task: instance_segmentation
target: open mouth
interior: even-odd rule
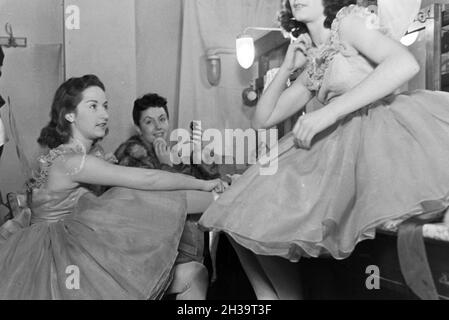
[[[97,124],[96,126],[104,129],[107,128],[107,123],[99,123],[101,124]]]

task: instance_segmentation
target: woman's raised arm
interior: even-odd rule
[[[353,112],[389,95],[419,72],[419,66],[414,57],[398,42],[384,35],[376,29],[368,27],[365,19],[357,16],[347,16],[340,22],[339,35],[342,41],[351,46],[377,66],[365,79],[352,89],[340,96],[335,98],[325,107],[300,117],[293,130],[294,135],[299,146],[307,149],[311,147],[312,140],[316,135]]]
[[[419,72],[419,65],[411,53],[403,46],[398,42],[384,35],[376,29],[369,28],[366,23],[365,19],[355,16],[348,16],[342,20],[339,30],[341,39],[353,47],[371,61],[377,65],[376,69],[365,79],[353,89],[341,96],[333,100],[326,108],[333,111],[337,119],[343,118],[348,114],[359,109],[392,93],[398,88],[409,80]]]
[[[262,96],[259,102],[254,116],[252,122],[253,129],[269,128],[277,124],[291,116],[304,107],[311,98],[312,94],[303,84],[299,77],[290,88],[285,89],[287,81],[291,73],[305,65],[307,60],[304,54],[307,46],[311,41],[308,35],[303,35],[290,45],[287,51],[284,61],[272,82]]]

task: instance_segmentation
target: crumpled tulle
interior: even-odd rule
[[[272,176],[259,175],[259,165],[253,166],[205,212],[200,222],[205,229],[225,231],[242,245],[261,255],[277,255],[297,262],[302,256],[315,257],[328,254],[339,260],[348,257],[358,242],[375,237],[375,227],[391,219],[423,213],[423,202],[433,200],[447,202],[449,198],[449,170],[446,163],[449,158],[449,94],[440,92],[416,91],[407,94],[392,96],[381,103],[357,111],[316,137],[311,151],[293,148],[293,138],[291,134],[281,140],[279,149],[290,150],[279,157],[278,172]]]
[[[186,216],[186,201],[184,192],[150,192],[119,188],[112,188],[101,196],[97,197],[81,188],[55,193],[42,190],[36,194],[33,203],[33,214],[31,218],[29,209],[24,210],[12,220],[0,227],[0,299],[158,299],[163,295],[171,280],[173,267],[178,253],[178,247]],[[79,269],[80,289],[71,289],[66,284],[73,266]]]

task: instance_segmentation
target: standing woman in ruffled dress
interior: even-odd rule
[[[301,299],[301,284],[296,272],[298,268],[287,261],[296,262],[302,257],[331,256],[336,259],[346,259],[360,241],[374,238],[376,227],[391,219],[401,218],[424,213],[423,201],[437,201],[446,206],[449,202],[449,93],[420,90],[396,95],[395,91],[419,72],[419,65],[406,48],[397,41],[412,21],[410,20],[399,30],[384,17],[387,12],[397,19],[406,13],[413,19],[420,9],[420,0],[401,0],[401,6],[394,0],[379,0],[379,16],[350,0],[286,0],[281,20],[283,28],[290,32],[295,31],[301,34],[289,47],[280,70],[260,100],[253,121],[254,128],[270,128],[298,112],[314,99],[323,106],[300,117],[292,132],[279,142],[279,149],[284,150],[278,159],[279,171],[273,176],[263,176],[259,174],[260,165],[253,166],[205,212],[200,223],[208,229],[225,231],[236,243],[257,255],[242,254],[241,258],[258,298]],[[287,89],[286,83],[291,73],[303,69],[297,80]]]
[[[160,299],[165,293],[176,294],[178,299],[204,299],[208,284],[207,273],[203,266],[195,262],[175,265],[179,243],[187,213],[203,212],[213,200],[212,189],[220,193],[225,187],[220,180],[204,181],[189,176],[155,170],[117,166],[91,154],[97,140],[105,136],[108,126],[108,104],[103,83],[94,75],[88,75],[69,79],[58,88],[51,109],[51,121],[42,131],[38,141],[42,145],[50,148],[49,153],[40,158],[40,169],[28,185],[31,191],[30,210],[24,209],[12,220],[0,227],[0,299]],[[115,186],[99,197],[85,189],[86,184]]]

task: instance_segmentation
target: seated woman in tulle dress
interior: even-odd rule
[[[425,213],[424,201],[437,201],[446,206],[449,202],[449,93],[422,90],[399,94],[393,92],[419,72],[419,65],[411,54],[397,41],[405,32],[412,19],[399,33],[389,23],[397,23],[405,12],[413,19],[418,12],[420,3],[415,0],[392,1],[379,0],[379,16],[350,0],[285,0],[281,23],[286,32],[295,32],[298,39],[290,44],[283,63],[276,76],[259,101],[253,121],[254,128],[270,128],[298,112],[314,99],[323,106],[300,117],[292,132],[279,142],[278,172],[271,176],[259,175],[260,164],[253,166],[204,213],[200,223],[207,229],[224,231],[239,245],[241,258],[258,297],[289,299],[301,298],[301,284],[297,266],[288,262],[297,262],[302,257],[318,257],[324,255],[339,259],[348,257],[360,241],[375,238],[375,227],[389,220]],[[299,71],[300,75],[290,87],[285,87],[292,72]],[[386,12],[395,19],[383,19]]]
[[[170,155],[170,144],[169,137],[170,131],[169,114],[167,106],[167,100],[163,97],[155,93],[149,93],[135,100],[132,115],[135,126],[138,133],[121,144],[114,154],[117,160],[119,165],[152,169],[156,169],[190,175],[199,179],[212,180],[220,177],[219,167],[215,164],[210,165],[202,164],[173,164]],[[178,250],[179,253],[175,264],[180,264],[192,261],[203,263],[204,257],[204,232],[198,229],[197,222],[202,211],[195,215],[189,215],[186,221]]]
[[[88,75],[67,80],[56,92],[51,110],[51,121],[42,131],[37,142],[50,148],[49,154],[40,158],[40,169],[29,183],[31,215],[25,211],[0,228],[0,299],[157,299],[167,293],[178,294],[178,299],[205,299],[205,288],[196,285],[207,285],[207,274],[203,266],[195,261],[174,266],[178,251],[178,246],[187,214],[204,211],[213,200],[212,191],[222,192],[225,186],[220,180],[201,180],[185,175],[148,169],[124,167],[112,164],[89,153],[94,143],[105,136],[108,124],[108,105],[104,86],[95,75]],[[84,188],[84,184],[114,186],[99,197]],[[10,228],[19,225],[23,228]]]

